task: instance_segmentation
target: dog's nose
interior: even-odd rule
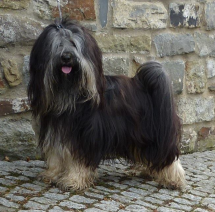
[[[70,52],[64,52],[61,57],[61,60],[66,63],[71,61],[72,55]]]

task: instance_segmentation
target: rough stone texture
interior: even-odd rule
[[[207,78],[211,78],[215,77],[215,60],[213,59],[208,59],[207,62]]]
[[[196,48],[198,54],[200,54],[198,55],[202,57],[204,56],[208,56],[215,57],[215,41],[214,36],[210,35],[206,33],[204,33],[196,32],[194,35],[197,48],[197,50]]]
[[[5,77],[8,83],[11,87],[17,86],[18,85],[22,82],[20,73],[18,69],[17,64],[15,61],[10,59],[8,60],[4,59],[6,60],[1,61],[1,65],[4,73],[4,77]]]
[[[162,63],[162,64],[164,68],[167,72],[170,77],[173,86],[173,90],[175,94],[181,94],[183,90],[183,82],[185,69],[185,65],[183,61],[169,61]]]
[[[200,7],[198,4],[180,3],[170,3],[169,7],[170,13],[170,26],[173,27],[185,27],[192,28],[199,27],[200,25],[200,18],[201,14]]]
[[[16,113],[20,113],[25,112],[30,110],[30,106],[28,102],[28,99],[26,98],[17,98],[15,99],[0,99],[0,117],[4,115],[12,114]]]
[[[61,7],[62,13],[63,14],[67,16],[73,20],[95,20],[96,16],[95,13],[94,4],[94,0],[75,0],[71,1],[64,1],[63,3],[63,7]],[[57,6],[52,3],[51,7],[52,9],[52,13],[53,17],[59,17],[59,12]],[[51,2],[50,0],[49,2]]]
[[[193,36],[190,34],[175,34],[163,33],[156,36],[155,35],[154,41],[158,56],[161,57],[167,56],[171,56],[189,53],[194,52],[195,48],[195,42]]]
[[[120,56],[115,56],[111,55],[111,56],[108,55],[103,57],[103,63],[104,73],[107,75],[128,75],[129,67],[129,60],[128,56],[124,56],[118,57]]]
[[[186,174],[187,186],[181,191],[163,188],[151,179],[141,176],[133,176],[129,174],[130,170],[136,171],[130,165],[122,161],[115,160],[115,163],[107,163],[99,166],[98,171],[99,177],[94,186],[83,191],[78,191],[64,192],[47,183],[37,181],[37,175],[44,170],[45,165],[43,161],[31,160],[27,162],[21,160],[9,162],[5,161],[0,161],[0,211],[37,212],[61,212],[65,211],[96,212],[105,212],[109,211],[126,212],[180,212],[184,211],[193,212],[210,212],[214,211],[215,199],[215,182],[214,178],[215,172],[214,160],[215,156],[215,151],[206,151],[206,152],[183,155],[180,159],[185,170]],[[31,172],[31,177],[28,176]]]
[[[187,61],[186,64],[186,82],[187,92],[190,93],[202,93],[205,91],[206,87],[207,79],[206,77],[204,65],[199,61]]]
[[[151,37],[147,35],[135,36],[129,36],[113,35],[101,34],[97,34],[94,36],[97,41],[99,46],[103,52],[129,52],[133,53],[137,52],[142,53],[150,51],[151,47]]]
[[[197,147],[196,148],[197,140],[197,133],[194,129],[190,128],[183,130],[183,134],[181,143],[181,147],[182,153],[191,152],[195,151]]]
[[[198,149],[199,151],[203,151],[207,149],[214,148],[215,146],[215,142],[214,144],[215,138],[215,127],[203,127],[199,130],[198,135],[198,141],[197,146],[198,144]]]
[[[105,27],[107,23],[108,7],[108,1],[104,0],[99,0],[99,17],[100,23],[102,27]]]
[[[29,5],[30,0],[18,0],[20,1],[14,0],[1,0],[0,3],[0,8],[13,9],[15,10],[26,9],[30,6]]]
[[[130,28],[134,29],[143,28],[157,29],[166,28],[167,24],[167,19],[168,17],[167,12],[163,4],[158,2],[154,3],[144,2],[133,1],[123,0],[114,0],[112,5],[113,7],[113,27],[118,28]]]
[[[215,116],[214,110],[215,108],[215,103],[213,95],[206,98],[203,98],[199,96],[194,96],[196,97],[186,97],[179,99],[178,104],[178,106],[179,114],[182,119],[183,124],[192,124],[197,122],[210,121],[214,120]]]
[[[3,70],[0,69],[0,94],[2,94],[6,91],[7,87],[8,87],[6,82],[3,76]]]
[[[31,157],[29,158],[34,158],[39,154],[36,150],[36,145],[34,137],[34,132],[33,132],[30,119],[31,115],[29,114],[24,114],[26,115],[21,115],[1,117],[0,126],[0,160],[5,155],[22,158]]]
[[[5,46],[6,44],[20,42],[18,43],[26,44],[30,44],[38,37],[41,32],[42,28],[40,24],[37,22],[33,20],[23,16],[19,17],[15,15],[8,14],[6,15],[0,15],[0,46]]]
[[[205,8],[205,17],[207,26],[207,30],[211,30],[215,29],[215,21],[214,23],[215,17],[215,12],[214,14],[215,6],[215,2],[213,1],[214,2],[210,2],[206,3]]]
[[[30,77],[29,68],[29,64],[30,56],[26,55],[28,56],[24,56],[23,61],[23,79],[24,83],[26,86],[26,88],[29,82]]]
[[[51,20],[52,16],[52,12],[50,2],[50,0],[46,1],[40,0],[34,0],[33,3],[33,10],[36,15],[41,18],[45,20]],[[55,1],[55,5],[52,7],[56,6],[54,7],[58,6],[56,4],[57,1]]]

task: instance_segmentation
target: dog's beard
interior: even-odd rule
[[[49,36],[50,41],[47,47],[50,51],[48,56],[49,60],[45,70],[44,81],[45,93],[46,105],[47,111],[54,109],[56,112],[60,113],[68,109],[70,110],[74,109],[77,102],[82,102],[90,100],[95,103],[99,105],[100,99],[96,85],[95,68],[93,63],[88,55],[84,55],[85,44],[83,33],[80,28],[78,33],[73,33],[69,30],[65,29],[61,29],[60,33],[51,32]],[[61,58],[64,54],[68,54],[72,57],[65,61]]]

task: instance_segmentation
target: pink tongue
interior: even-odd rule
[[[72,68],[73,67],[68,67],[64,66],[63,68],[62,66],[62,72],[66,74],[69,74],[71,72]]]

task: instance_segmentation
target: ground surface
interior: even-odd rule
[[[45,211],[50,212],[73,211],[98,212],[106,211],[129,212],[127,211],[140,212],[148,211],[157,212],[177,212],[182,211],[205,212],[210,212],[215,211],[215,151],[209,151],[202,153],[197,153],[181,156],[181,161],[186,171],[188,185],[184,191],[169,190],[160,187],[152,180],[129,176],[125,174],[129,169],[129,167],[118,162],[115,165],[107,164],[100,165],[99,172],[100,177],[95,184],[95,186],[84,191],[78,192],[62,192],[53,186],[38,181],[36,176],[44,167],[44,162],[40,161],[14,161],[12,162],[0,161],[0,212],[15,211],[22,212],[26,211],[33,212],[41,212]]]

